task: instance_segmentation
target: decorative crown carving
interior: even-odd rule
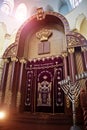
[[[52,31],[47,29],[44,29],[40,30],[40,31],[36,33],[36,37],[39,39],[41,40],[39,41],[47,41],[50,36],[52,35]]]

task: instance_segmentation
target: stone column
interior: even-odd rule
[[[82,48],[81,46],[82,54],[83,66],[84,71],[87,71],[87,46],[83,46]],[[87,90],[87,80],[85,81],[84,82],[86,86],[86,92]]]
[[[69,74],[68,71],[69,71],[68,68],[68,62],[67,64],[68,60],[68,53],[67,52],[63,52],[62,54],[63,58],[64,68],[64,77],[66,80]]]
[[[83,57],[82,57],[84,69],[85,72],[87,69],[87,46],[83,46],[82,48],[81,46],[82,54]]]
[[[10,89],[10,82],[11,78],[12,66],[11,62],[10,61],[9,66],[7,78],[7,80],[5,92],[4,105],[8,111],[9,111],[9,110],[11,103],[12,91]]]
[[[23,93],[25,92],[21,90],[24,89],[23,83],[24,85],[25,80],[23,80],[24,78],[24,74],[26,61],[23,57],[21,60],[20,58],[20,69],[19,82],[17,96],[17,100],[16,104],[18,112],[21,108],[21,112],[23,109],[23,99],[25,98],[21,99],[21,95],[25,96],[21,93]],[[21,107],[20,108],[20,106],[21,106]]]
[[[13,110],[14,112],[16,109],[16,100],[17,94],[18,82],[19,78],[18,80],[19,76],[18,78],[19,70],[19,63],[17,58],[16,57],[12,57],[11,60],[12,64],[12,68],[11,77],[10,89],[12,93],[11,103],[11,107]]]
[[[62,54],[63,58],[64,68],[64,79],[67,79],[69,74],[68,61],[68,52],[63,52]],[[69,110],[68,112],[67,108],[70,108],[70,101],[68,97],[69,96],[65,96],[65,104],[66,102],[65,107],[65,111],[68,115],[69,114]]]
[[[3,104],[5,95],[5,92],[7,80],[8,71],[9,65],[9,60],[8,59],[4,59],[4,65],[2,75],[1,81],[0,92],[0,104]]]
[[[70,78],[73,83],[76,81],[75,74],[76,76],[76,66],[75,61],[74,48],[70,48],[68,49],[69,55],[69,68]]]

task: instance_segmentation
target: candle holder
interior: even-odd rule
[[[87,72],[83,72],[83,73],[76,75],[75,76],[76,81],[74,82],[71,81],[70,76],[67,77],[67,79],[65,79],[59,82],[60,86],[64,92],[68,97],[72,103],[72,107],[73,121],[73,126],[71,126],[70,130],[81,130],[79,126],[76,125],[76,115],[75,104],[75,100],[79,98],[78,97],[80,93],[81,86],[80,85],[80,80],[87,78]]]

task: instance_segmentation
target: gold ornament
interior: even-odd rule
[[[38,8],[37,11],[37,20],[43,20],[45,18],[45,14],[43,10],[43,8]]]
[[[48,38],[52,35],[52,31],[47,29],[44,29],[43,27],[43,29],[36,33],[36,37],[39,39],[41,40],[39,41],[48,41]]]

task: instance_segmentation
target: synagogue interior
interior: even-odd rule
[[[30,0],[0,0],[0,130],[49,130],[87,130],[87,0]]]

